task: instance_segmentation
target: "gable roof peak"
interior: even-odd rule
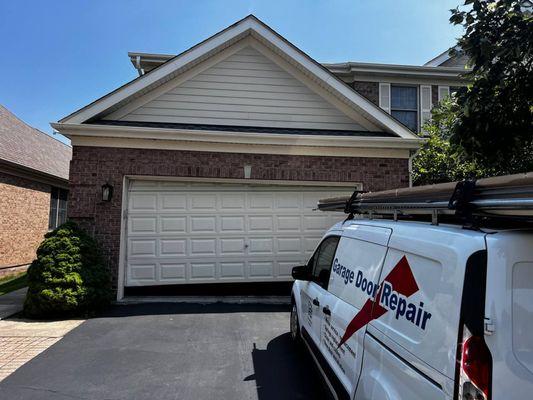
[[[83,108],[60,120],[64,124],[79,124],[98,119],[122,107],[143,95],[191,69],[195,66],[219,53],[250,35],[256,40],[274,52],[309,77],[326,91],[332,94],[341,101],[354,109],[378,129],[393,133],[399,137],[413,139],[418,137],[394,118],[361,95],[304,52],[295,46],[251,13],[225,29],[174,57],[148,72]]]

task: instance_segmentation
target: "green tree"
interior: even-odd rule
[[[432,119],[424,127],[424,132],[428,135],[427,140],[422,146],[413,160],[413,185],[421,185],[455,181],[471,177],[479,178],[487,176],[495,171],[485,168],[478,163],[467,156],[461,147],[452,145],[449,140],[451,127],[456,123],[457,117],[454,110],[456,106],[454,98],[443,100],[432,112]]]
[[[98,246],[94,239],[88,235],[74,223],[68,222],[47,234],[37,251],[37,258],[33,261],[28,270],[28,291],[24,306],[24,312],[27,316],[37,318],[66,317],[77,315],[87,315],[107,305],[111,299],[111,281],[109,272],[104,263]]]
[[[514,173],[533,170],[533,21],[530,8],[526,10],[522,0],[466,0],[462,9],[452,10],[451,23],[464,26],[464,35],[458,40],[459,50],[469,57],[469,64],[472,69],[465,77],[471,82],[467,87],[459,90],[453,112],[456,116],[450,128],[450,142],[453,147],[462,147],[469,159],[498,174]],[[452,49],[452,55],[458,51]]]

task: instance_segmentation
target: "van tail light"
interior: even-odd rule
[[[491,373],[492,371],[492,358],[489,350],[483,338],[479,336],[472,336],[465,326],[464,330],[461,353],[459,380],[459,400],[490,400]]]

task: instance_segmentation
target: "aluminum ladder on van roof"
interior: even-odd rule
[[[351,216],[355,214],[362,214],[370,217],[393,218],[427,219],[430,215],[432,223],[436,224],[439,217],[451,222],[460,222],[470,224],[478,224],[496,220],[533,223],[533,172],[528,173],[488,178],[478,180],[468,179],[463,181],[384,191],[376,192],[361,192],[356,190],[351,197],[342,197],[323,199],[319,201],[317,209],[324,211],[343,211]]]

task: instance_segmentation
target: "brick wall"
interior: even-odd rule
[[[0,173],[0,267],[5,267],[31,263],[35,256],[35,252],[48,228],[50,200],[50,186],[23,178]]]
[[[82,225],[101,243],[108,262],[114,274],[115,286],[118,267],[120,236],[122,183],[124,175],[136,175],[243,179],[243,165],[252,165],[251,179],[351,182],[362,182],[366,190],[378,190],[408,186],[408,159],[297,156],[254,154],[199,152],[162,150],[86,147],[74,146],[70,172],[70,186],[68,210],[69,217]],[[107,182],[114,186],[114,193],[112,201],[108,203],[101,201],[101,186]]]
[[[364,96],[369,100],[375,104],[379,106],[379,82],[371,82],[353,81],[352,86],[356,91]]]

